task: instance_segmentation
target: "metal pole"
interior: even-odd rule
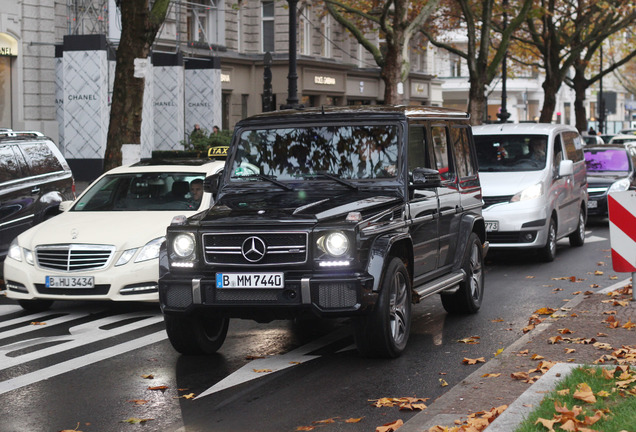
[[[281,106],[282,109],[291,108],[299,108],[297,90],[297,40],[297,0],[287,0],[289,7],[289,63],[288,86],[288,93],[287,104]]]
[[[600,50],[600,63],[599,72],[601,75],[599,82],[600,91],[599,92],[598,110],[599,114],[599,122],[598,127],[599,131],[598,133],[600,134],[604,132],[605,112],[605,107],[603,93],[603,81],[602,77],[603,65],[603,47],[601,43]]]
[[[511,114],[507,110],[507,90],[506,86],[507,74],[507,48],[504,52],[502,62],[502,82],[501,105],[501,110],[497,115],[499,118],[501,123],[506,123]],[[507,16],[506,7],[508,3],[508,0],[503,0],[503,29],[505,32],[507,25]]]

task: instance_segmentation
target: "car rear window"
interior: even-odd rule
[[[24,143],[19,146],[24,155],[27,160],[29,166],[30,174],[34,176],[55,172],[64,171],[64,169],[61,164],[46,143]]]
[[[585,151],[585,156],[586,166],[588,171],[629,171],[629,162],[627,153],[625,150],[613,149],[605,149],[603,150],[595,150]]]

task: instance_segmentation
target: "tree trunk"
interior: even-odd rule
[[[470,115],[470,121],[471,125],[482,125],[487,118],[487,101],[485,89],[486,87],[485,80],[483,79],[475,73],[476,74],[471,74],[470,80],[469,97],[468,111]]]
[[[388,48],[385,57],[385,61],[384,66],[381,70],[381,76],[385,85],[384,98],[384,104],[389,105],[395,105],[402,104],[403,102],[404,95],[398,93],[398,85],[401,81],[401,57],[399,53],[399,48]]]
[[[585,109],[584,102],[586,99],[586,90],[588,86],[587,80],[582,73],[577,70],[573,79],[573,88],[575,92],[574,111],[575,109],[575,125],[579,132],[583,132],[587,131],[588,126],[586,110]]]
[[[122,32],[117,54],[115,75],[106,150],[104,157],[104,172],[122,164],[121,144],[140,144],[143,101],[145,78],[134,78],[134,62],[135,58],[146,59],[149,53],[157,32],[165,18],[170,0],[155,0],[151,11],[147,0],[127,0],[120,3],[122,22]]]
[[[560,87],[561,82],[553,76],[547,76],[546,74],[546,78],[542,85],[544,92],[544,101],[539,120],[540,123],[551,123],[556,107],[556,95]]]

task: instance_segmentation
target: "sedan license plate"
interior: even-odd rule
[[[598,201],[590,200],[587,203],[587,208],[597,208],[598,206]]]
[[[46,276],[45,282],[46,288],[94,288],[94,276]]]
[[[494,232],[498,231],[498,222],[496,221],[487,221],[486,220],[485,225],[486,232]]]
[[[284,288],[284,277],[282,272],[266,272],[262,273],[216,273],[216,288],[222,289],[225,288]]]

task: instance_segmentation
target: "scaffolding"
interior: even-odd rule
[[[104,34],[108,34],[108,0],[67,0],[67,14],[68,34],[73,35]]]

